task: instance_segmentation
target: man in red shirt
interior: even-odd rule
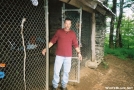
[[[62,84],[62,90],[67,90],[67,86],[69,75],[70,70],[71,68],[71,64],[72,50],[72,46],[74,47],[78,54],[78,58],[81,60],[82,60],[82,56],[80,52],[80,49],[78,45],[78,41],[76,35],[74,31],[70,30],[71,24],[71,19],[67,18],[66,18],[64,22],[64,28],[62,29],[57,30],[55,34],[49,43],[49,48],[54,45],[57,41],[56,55],[54,67],[54,73],[52,82],[53,86],[53,90],[56,90],[57,89],[60,78],[59,75],[62,65],[63,65],[63,76],[61,84]],[[42,54],[45,55],[46,51],[46,47],[44,50],[43,48]]]

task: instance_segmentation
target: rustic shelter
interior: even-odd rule
[[[79,43],[83,57],[83,61],[81,63],[77,58],[76,52],[73,49],[72,68],[70,74],[70,82],[79,82],[80,77],[79,72],[80,74],[80,66],[88,66],[89,62],[92,61],[97,62],[97,65],[103,60],[104,52],[105,25],[105,16],[110,16],[114,15],[101,1],[103,0],[2,0],[0,6],[2,7],[1,12],[1,26],[0,24],[1,32],[1,39],[0,37],[1,45],[0,43],[1,49],[0,53],[1,58],[0,60],[0,64],[5,64],[5,68],[0,66],[0,90],[49,90],[49,62],[53,62],[53,58],[55,50],[55,46],[50,49],[51,50],[47,49],[47,53],[45,57],[41,53],[43,48],[48,46],[49,39],[51,39],[57,29],[63,27],[64,18],[68,17],[72,19],[72,25],[71,29],[76,32]]]

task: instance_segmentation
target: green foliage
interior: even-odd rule
[[[122,59],[125,60],[128,58],[130,58],[134,60],[134,47],[133,49],[119,48],[115,48],[113,49],[109,48],[107,44],[105,44],[105,53],[104,51],[105,55],[110,54],[117,56],[117,57]]]
[[[134,61],[134,14],[130,15],[128,15],[129,17],[126,16],[124,12],[123,15],[121,22],[120,29],[121,38],[121,42],[123,46],[122,48],[118,48],[110,49],[109,46],[109,35],[110,34],[106,35],[105,42],[105,55],[107,54],[111,54],[116,56],[124,60],[128,58],[132,58]],[[134,0],[125,0],[123,6],[124,10],[127,10],[127,8],[132,8],[132,4],[134,3]],[[114,31],[116,31],[116,29],[118,22],[117,22],[119,18],[120,17],[116,17],[116,19],[114,23]],[[116,32],[114,32],[113,35],[114,35],[113,38],[114,43],[113,41],[114,45],[115,44],[116,36]],[[117,6],[118,9],[120,5],[120,1],[117,0],[116,6]],[[109,4],[111,5],[110,7],[113,5]]]
[[[111,54],[116,56],[124,60],[127,58],[132,58],[134,61],[134,20],[132,19],[130,20],[129,18],[125,18],[125,16],[122,20],[121,28],[119,29],[121,29],[122,39],[123,48],[118,48],[110,49],[109,46],[109,36],[107,33],[105,40],[105,56],[107,54]],[[115,22],[115,27],[117,23],[118,22]],[[115,37],[113,37],[114,39],[115,41]]]
[[[133,32],[134,28],[134,23],[132,19],[126,18],[124,17],[122,20],[121,28],[122,34],[122,39],[123,47],[126,48],[130,48],[134,47],[134,30]]]
[[[122,41],[123,48],[128,48],[129,49],[129,48],[134,48],[134,19],[133,18],[125,17],[124,15],[122,19],[122,22],[120,27],[120,30],[121,30],[121,35],[122,37],[121,37],[122,39],[121,39]],[[117,21],[114,24],[115,25],[115,29],[117,27],[117,23],[118,23]],[[114,41],[116,37],[115,36],[113,37],[114,38]],[[118,20],[118,17],[117,17]],[[115,34],[114,34],[115,35]]]

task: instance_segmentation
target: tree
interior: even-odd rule
[[[116,30],[116,45],[117,49],[119,46],[121,49],[122,45],[121,36],[121,32],[120,27],[123,13],[123,8],[124,0],[120,0],[120,10],[119,17]]]
[[[113,16],[111,17],[110,28],[109,41],[109,48],[114,48],[114,43],[113,38],[114,28],[115,16]],[[112,12],[115,13],[116,13],[116,6],[117,0],[113,0]]]
[[[125,16],[122,20],[121,28],[122,32],[122,38],[123,48],[125,48],[129,49],[134,47],[134,39],[133,41],[134,35],[134,31],[133,33],[134,25],[134,19],[133,19],[129,17],[126,18]]]

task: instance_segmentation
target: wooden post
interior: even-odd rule
[[[92,61],[95,61],[96,59],[95,46],[95,39],[96,33],[95,35],[96,29],[96,24],[95,17],[95,13],[92,13],[92,29],[91,40],[91,44],[92,56]]]

